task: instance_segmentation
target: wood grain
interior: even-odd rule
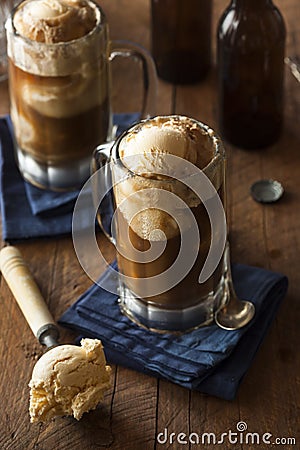
[[[227,183],[228,197],[228,217],[232,259],[243,263],[256,265],[285,273],[289,278],[289,291],[270,330],[241,385],[236,400],[229,402],[181,388],[171,383],[143,375],[122,367],[113,367],[112,385],[99,408],[78,422],[69,418],[62,418],[48,424],[30,425],[28,410],[29,393],[28,384],[34,364],[44,351],[34,338],[4,280],[0,281],[1,294],[0,303],[0,359],[2,407],[0,411],[0,448],[6,450],[68,450],[87,450],[105,447],[115,450],[148,450],[164,448],[216,448],[212,445],[197,446],[174,443],[158,444],[157,435],[166,429],[175,433],[196,433],[213,432],[218,436],[229,430],[235,431],[238,421],[246,421],[249,432],[270,433],[275,437],[295,437],[297,442],[295,446],[279,445],[275,448],[290,449],[300,447],[299,419],[300,363],[297,349],[299,344],[300,298],[299,276],[300,270],[300,215],[299,211],[300,147],[300,87],[286,67],[285,80],[285,127],[281,140],[270,148],[257,152],[246,152],[226,144],[228,159]],[[76,258],[71,239],[67,238],[26,242],[18,245],[36,280],[55,320],[91,285],[91,281],[83,271]],[[204,83],[182,87],[158,81],[157,114],[181,113],[195,117],[217,128],[216,70],[214,66]],[[112,39],[130,39],[150,49],[150,4],[148,0],[102,0],[101,4],[109,21]],[[113,102],[115,111],[135,110],[138,106],[139,87],[135,80],[138,75],[138,67],[122,69],[121,81],[116,69]],[[287,29],[287,55],[300,54],[300,9],[298,0],[276,0],[285,18]],[[284,185],[285,193],[281,201],[273,205],[262,205],[254,202],[249,194],[250,185],[259,178],[276,178]],[[9,111],[7,82],[0,83],[0,115]],[[213,31],[221,12],[229,2],[224,0],[214,0]],[[99,241],[109,261],[114,258],[114,251],[104,236],[100,234]],[[222,445],[222,449],[252,450],[263,446],[240,444],[232,445],[228,441]],[[61,328],[61,342],[72,342],[75,334]],[[212,52],[215,60],[215,34]]]

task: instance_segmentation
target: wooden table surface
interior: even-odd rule
[[[284,438],[276,448],[300,448],[299,419],[300,385],[299,381],[300,367],[299,361],[300,249],[299,177],[300,173],[300,87],[286,67],[285,80],[285,128],[281,139],[275,146],[259,151],[244,151],[227,145],[228,163],[228,216],[233,260],[282,272],[289,277],[289,291],[274,322],[240,388],[234,401],[225,401],[196,392],[117,366],[112,370],[112,387],[106,395],[101,409],[86,415],[80,422],[67,418],[60,418],[48,424],[30,424],[28,410],[29,389],[28,384],[33,366],[43,350],[32,335],[5,282],[1,278],[0,319],[1,382],[0,449],[56,449],[88,450],[107,446],[115,450],[131,450],[167,448],[196,448],[196,445],[157,443],[157,435],[167,427],[169,433],[214,433],[218,436],[230,430],[235,431],[237,422],[245,421],[250,432],[269,433],[275,438]],[[30,241],[17,245],[28,262],[56,320],[74,300],[90,286],[91,282],[80,267],[74,252],[71,237],[50,240]],[[184,87],[175,86],[159,81],[157,109],[158,114],[180,113],[200,119],[217,129],[215,63],[209,76],[203,83]],[[150,48],[149,0],[101,0],[110,24],[112,38],[132,40]],[[288,32],[286,54],[293,55],[300,51],[300,13],[299,0],[277,0],[285,19]],[[249,195],[249,186],[259,178],[275,178],[283,184],[285,191],[283,199],[277,204],[265,206],[254,202]],[[124,83],[129,77],[129,84],[123,97],[116,81],[114,104],[120,110],[135,109],[135,84],[130,83],[130,70],[123,72]],[[0,115],[9,111],[8,87],[5,82],[0,85]],[[225,441],[219,448],[226,449],[270,448],[268,444],[250,445]],[[215,0],[213,30],[215,35],[217,19],[229,1]],[[114,257],[113,249],[102,235],[101,244],[110,260]],[[73,341],[74,335],[62,328],[62,342]],[[285,444],[290,437],[296,438],[296,445]],[[212,444],[201,448],[215,448]]]

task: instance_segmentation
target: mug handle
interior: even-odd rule
[[[92,179],[92,193],[94,206],[97,210],[97,220],[103,232],[113,245],[117,245],[113,234],[111,230],[112,218],[114,211],[114,205],[112,189],[112,176],[109,164],[110,158],[110,150],[114,143],[113,141],[98,146],[94,151],[91,164]]]
[[[142,119],[154,116],[156,111],[157,76],[154,62],[149,52],[141,46],[132,42],[123,40],[116,40],[110,42],[111,48],[109,59],[111,62],[117,57],[129,57],[140,61],[142,66],[143,84],[143,98],[141,112],[141,119]]]
[[[112,176],[109,165],[110,157],[110,150],[113,145],[116,134],[116,129],[113,129],[111,142],[100,145],[94,151],[91,165],[92,177],[92,192],[94,205],[97,209],[97,218],[99,225],[110,242],[116,245],[115,234],[111,227],[115,223],[111,220],[114,212],[114,204],[112,190]],[[129,57],[140,61],[142,66],[143,84],[143,98],[141,112],[141,119],[149,118],[155,115],[156,105],[157,79],[155,64],[150,54],[143,47],[129,41],[117,40],[110,43],[111,47],[109,59],[111,62],[117,57]],[[101,197],[102,201],[98,202]]]

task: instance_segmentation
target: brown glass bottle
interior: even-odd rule
[[[272,144],[279,138],[282,127],[283,103],[283,83],[285,38],[286,34],[284,22],[280,12],[274,5],[271,0],[232,0],[219,21],[217,38],[218,54],[218,83],[219,121],[220,133],[226,140],[235,145],[244,148],[252,149],[265,147]]]
[[[181,84],[197,82],[204,78],[210,68],[211,58],[211,28],[212,0],[151,0],[152,28],[152,54],[156,64],[158,76],[167,81]]]

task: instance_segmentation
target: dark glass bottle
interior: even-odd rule
[[[270,0],[232,0],[219,21],[217,38],[218,66],[219,125],[221,135],[228,141],[237,146],[250,149],[265,147],[272,144],[279,138],[282,127],[283,103],[283,84],[285,39],[286,35],[284,22],[281,14]]]
[[[197,82],[204,78],[210,68],[211,58],[211,28],[212,0],[151,0],[152,34],[152,54],[156,64],[158,76],[167,81],[181,84]]]

